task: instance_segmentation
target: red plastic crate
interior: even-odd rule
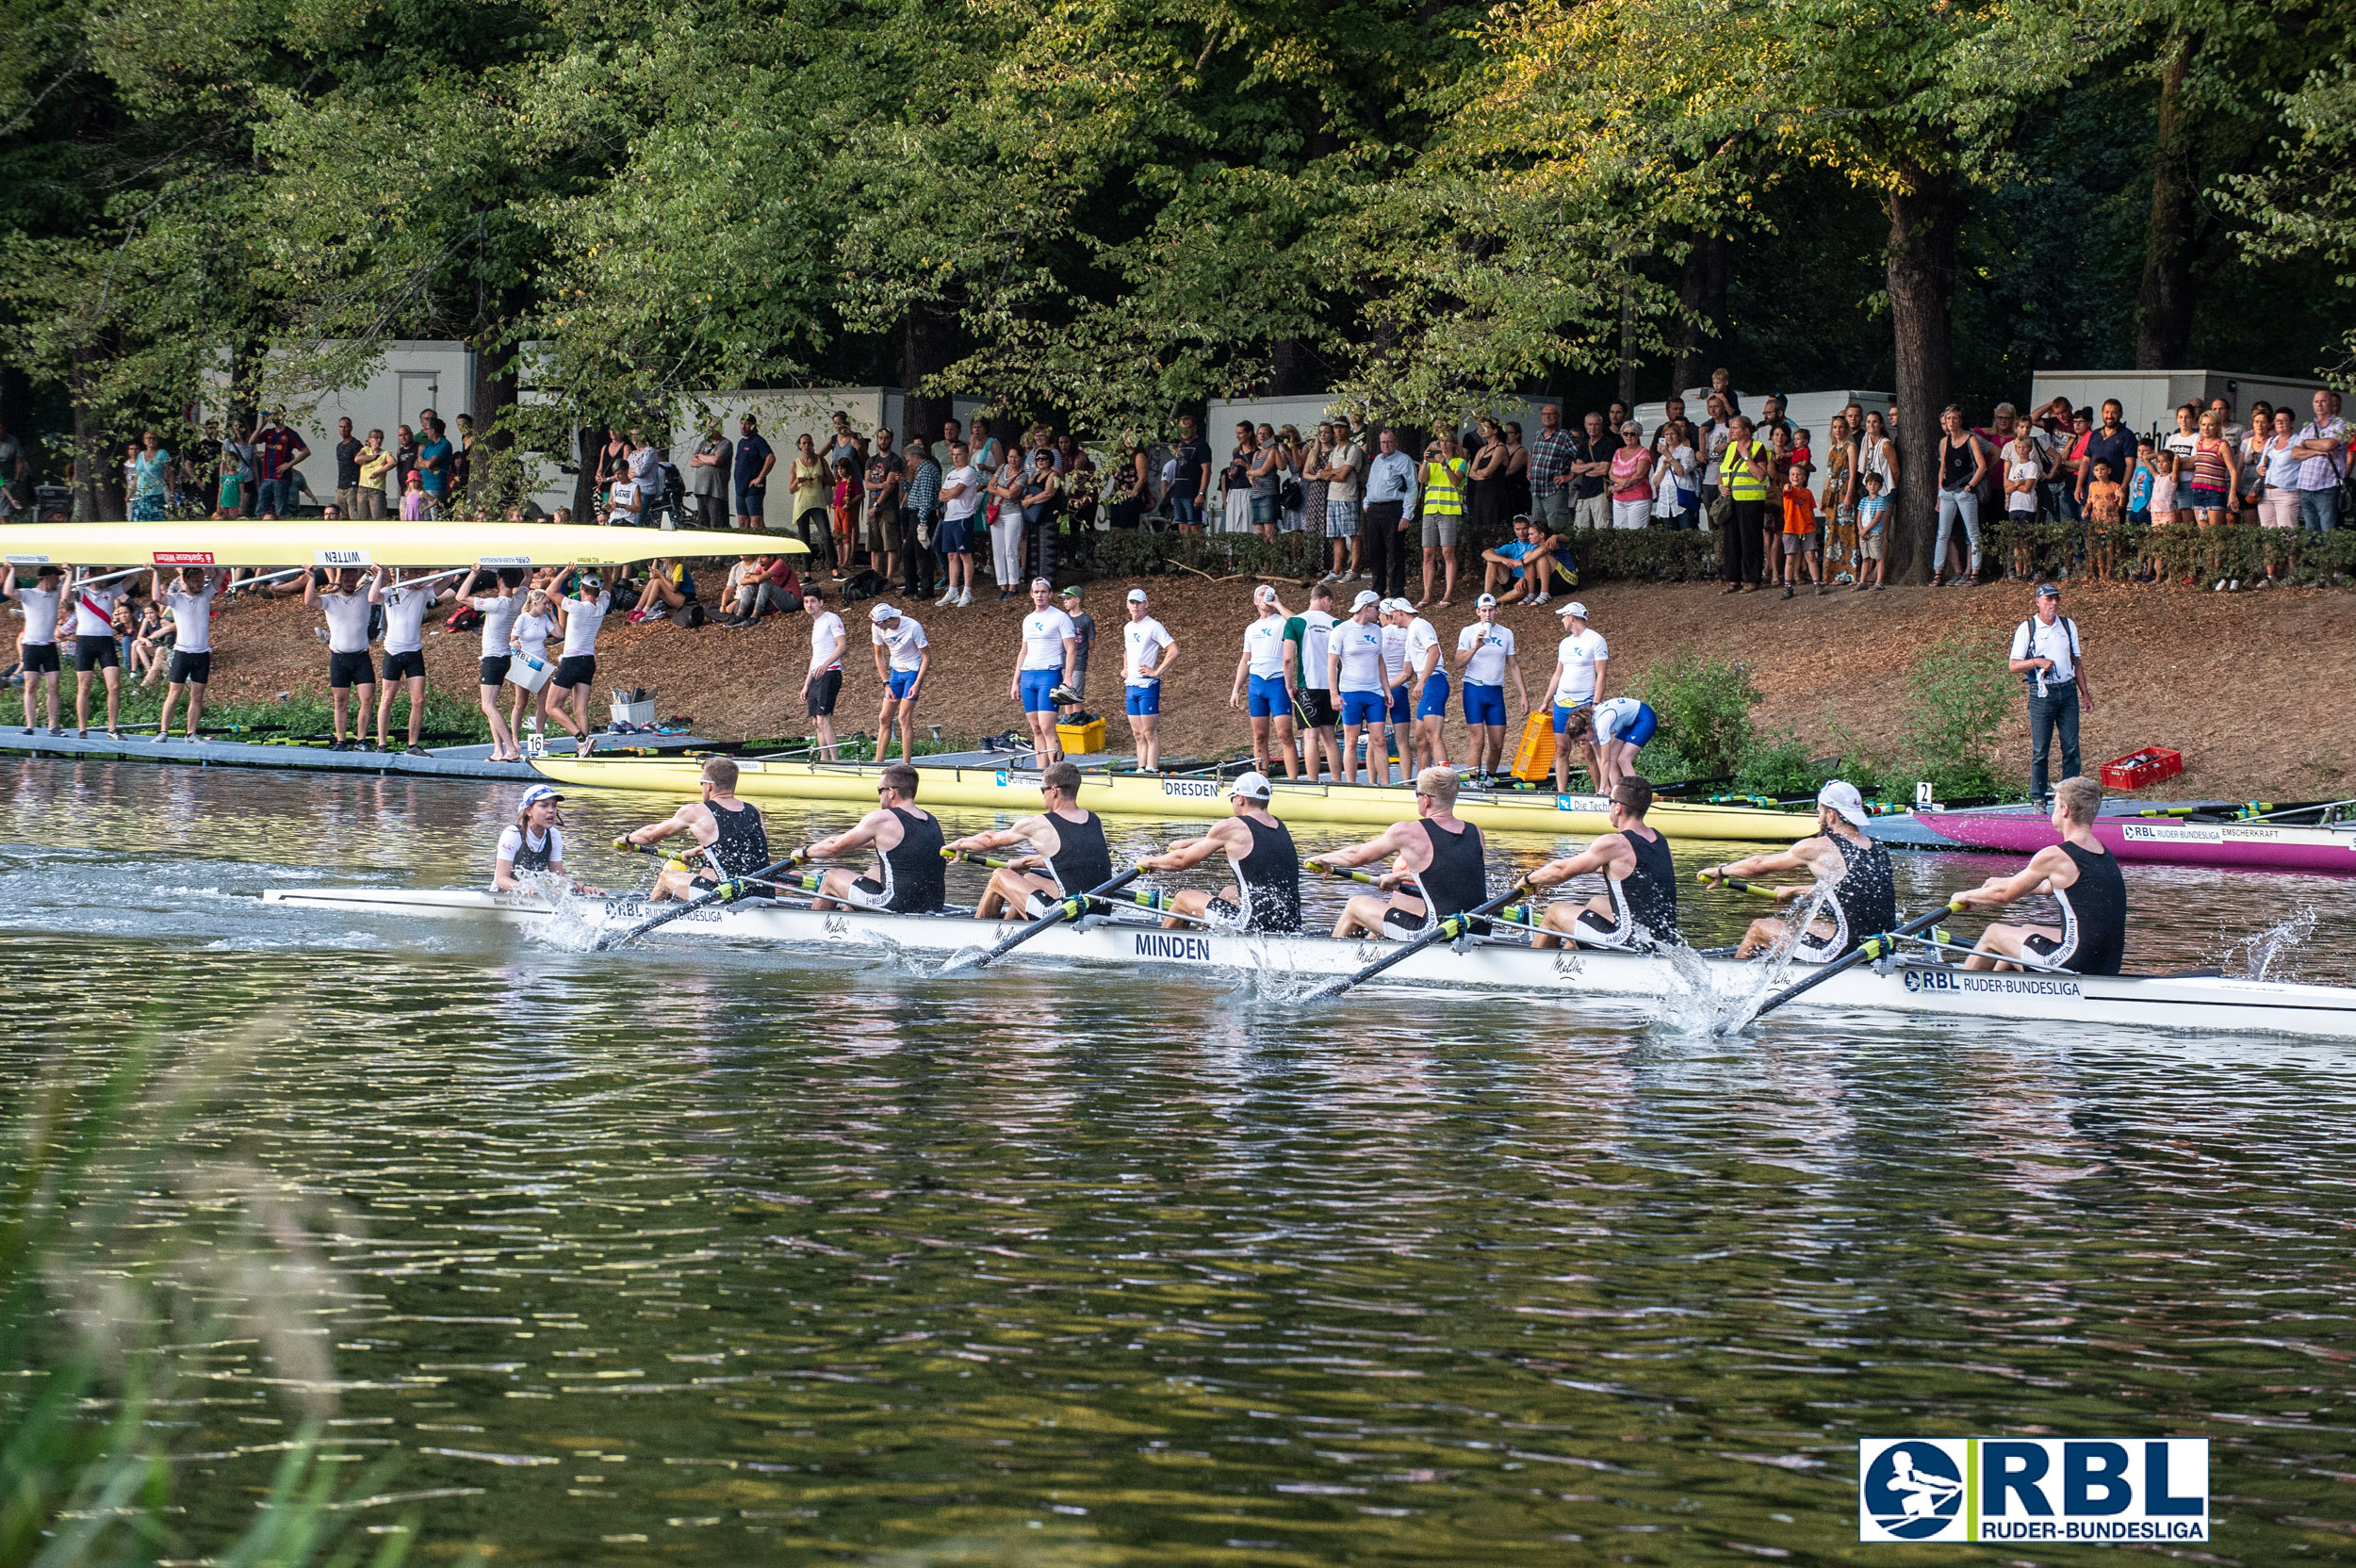
[[[2138,790],[2181,775],[2184,770],[2181,753],[2168,748],[2148,747],[2104,763],[2100,770],[2101,780],[2106,788],[2124,791]]]

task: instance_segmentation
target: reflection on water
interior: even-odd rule
[[[595,956],[431,925],[260,909],[250,895],[284,880],[470,882],[508,796],[457,784],[24,763],[0,773],[0,935],[14,974],[11,1082],[49,1053],[94,1076],[136,1008],[155,1000],[191,1040],[265,1019],[265,1042],[187,1135],[192,1151],[237,1153],[335,1217],[339,1449],[398,1459],[397,1490],[426,1493],[428,1547],[488,1541],[501,1562],[1367,1562],[1885,1560],[1853,1544],[1857,1437],[2017,1430],[2215,1438],[2217,1560],[2265,1562],[2346,1548],[2348,1313],[2343,1142],[2356,1086],[2344,1049],[2312,1042],[1842,1027],[1796,1016],[1725,1040],[1584,1019],[1574,1005],[1391,992],[1309,1010],[1181,978],[995,971],[948,983],[888,966],[831,969],[682,945]],[[2312,904],[2321,924],[2293,962],[2340,979],[2351,931],[2340,885],[2136,872],[2138,964],[2215,959],[2225,940]],[[207,1349],[220,1394],[188,1414],[189,1502],[235,1517],[267,1474],[279,1420],[255,1348]],[[1990,861],[1902,859],[1908,904],[1981,877]],[[630,820],[615,801],[575,800],[576,840],[593,846]],[[1691,897],[1696,939],[1729,939],[1749,910]],[[644,875],[591,850],[591,875]]]

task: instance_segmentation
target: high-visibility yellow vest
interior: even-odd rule
[[[1765,501],[1768,492],[1767,482],[1755,476],[1746,458],[1753,455],[1765,459],[1769,450],[1763,444],[1754,441],[1747,451],[1730,443],[1722,462],[1722,486],[1730,499]]]
[[[1463,496],[1467,466],[1462,458],[1425,464],[1426,487],[1422,510],[1428,514],[1462,514],[1464,511]]]

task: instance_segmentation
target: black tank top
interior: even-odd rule
[[[1840,834],[1826,835],[1844,858],[1845,872],[1831,892],[1843,942],[1837,956],[1856,949],[1866,938],[1891,931],[1897,923],[1893,869],[1887,849],[1876,840],[1860,846]]]
[[[555,828],[544,835],[535,848],[529,829],[519,828],[519,844],[510,862],[512,870],[518,873],[547,871],[551,863],[551,853],[558,841]]]
[[[1440,829],[1427,819],[1420,823],[1432,846],[1431,864],[1419,876],[1429,911],[1436,919],[1468,910],[1486,901],[1485,852],[1480,828],[1464,823],[1461,833],[1451,834]]]
[[[2117,856],[2104,852],[2088,852],[2064,841],[2059,846],[2078,869],[2075,884],[2054,893],[2064,911],[2066,946],[2074,927],[2075,946],[2063,967],[2083,974],[2116,975],[2121,972],[2126,917],[2126,892]]]
[[[1252,849],[1243,859],[1232,862],[1248,912],[1246,930],[1291,933],[1301,930],[1299,858],[1288,829],[1280,822],[1266,825],[1252,817],[1241,818],[1251,836]]]
[[[772,863],[763,821],[757,808],[742,803],[732,811],[713,803],[711,808],[719,834],[711,848],[712,858],[728,876],[746,876]]]
[[[1061,847],[1050,859],[1051,870],[1060,890],[1067,895],[1086,892],[1112,879],[1111,856],[1100,818],[1090,811],[1077,824],[1053,812],[1047,814],[1055,825]]]
[[[1612,885],[1629,916],[1659,941],[1678,939],[1676,868],[1665,838],[1656,833],[1648,839],[1634,830],[1623,835],[1633,850],[1636,864],[1628,876]]]
[[[1951,491],[1969,490],[1973,466],[1972,443],[1969,438],[1960,449],[1942,437],[1940,488]]]
[[[882,854],[889,876],[890,897],[886,906],[895,913],[934,913],[945,906],[945,865],[941,853],[944,840],[938,820],[899,808],[888,808],[901,824],[903,834],[901,844]]]

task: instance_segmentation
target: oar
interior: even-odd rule
[[[1186,915],[1168,908],[1165,904],[1166,894],[1157,890],[1129,892],[1119,902],[1197,924],[1214,923],[1202,917]],[[973,853],[944,849],[942,853],[945,859],[962,860],[994,869],[1011,869],[1014,862]]]
[[[226,592],[231,594],[299,575],[311,569],[306,567],[293,567],[231,583]]]
[[[1959,896],[1937,909],[1899,927],[1896,931],[1866,939],[1857,949],[1820,968],[1801,981],[1770,997],[1750,1015],[1751,1021],[1858,963],[1878,958],[1893,949],[1896,939],[1917,935],[1951,913],[1959,913],[1967,906]]]
[[[1774,887],[1740,877],[1721,874],[1714,878],[1708,874],[1711,867],[1696,873],[1697,880],[1706,885],[1722,885],[1733,890],[1769,900],[1776,900],[1780,896]]]
[[[1047,914],[988,951],[970,960],[954,959],[942,969],[944,973],[966,968],[983,967],[1015,947],[1064,921],[1078,918],[1091,901],[1117,890],[1142,874],[1144,867],[1133,866],[1104,884],[1084,893],[1058,900]]]
[[[1474,920],[1492,914],[1529,890],[1519,880],[1507,891],[1469,910],[1440,920],[1433,929],[1354,974],[1320,987],[1306,994],[1303,1001],[1321,1001],[1336,997],[1433,944],[1467,934]]]
[[[746,896],[755,886],[797,863],[804,852],[797,850],[794,854],[745,877],[723,880],[708,892],[694,899],[681,902],[617,936],[601,936],[594,945],[593,951],[603,951],[630,941],[659,927],[715,902],[725,902]]]

